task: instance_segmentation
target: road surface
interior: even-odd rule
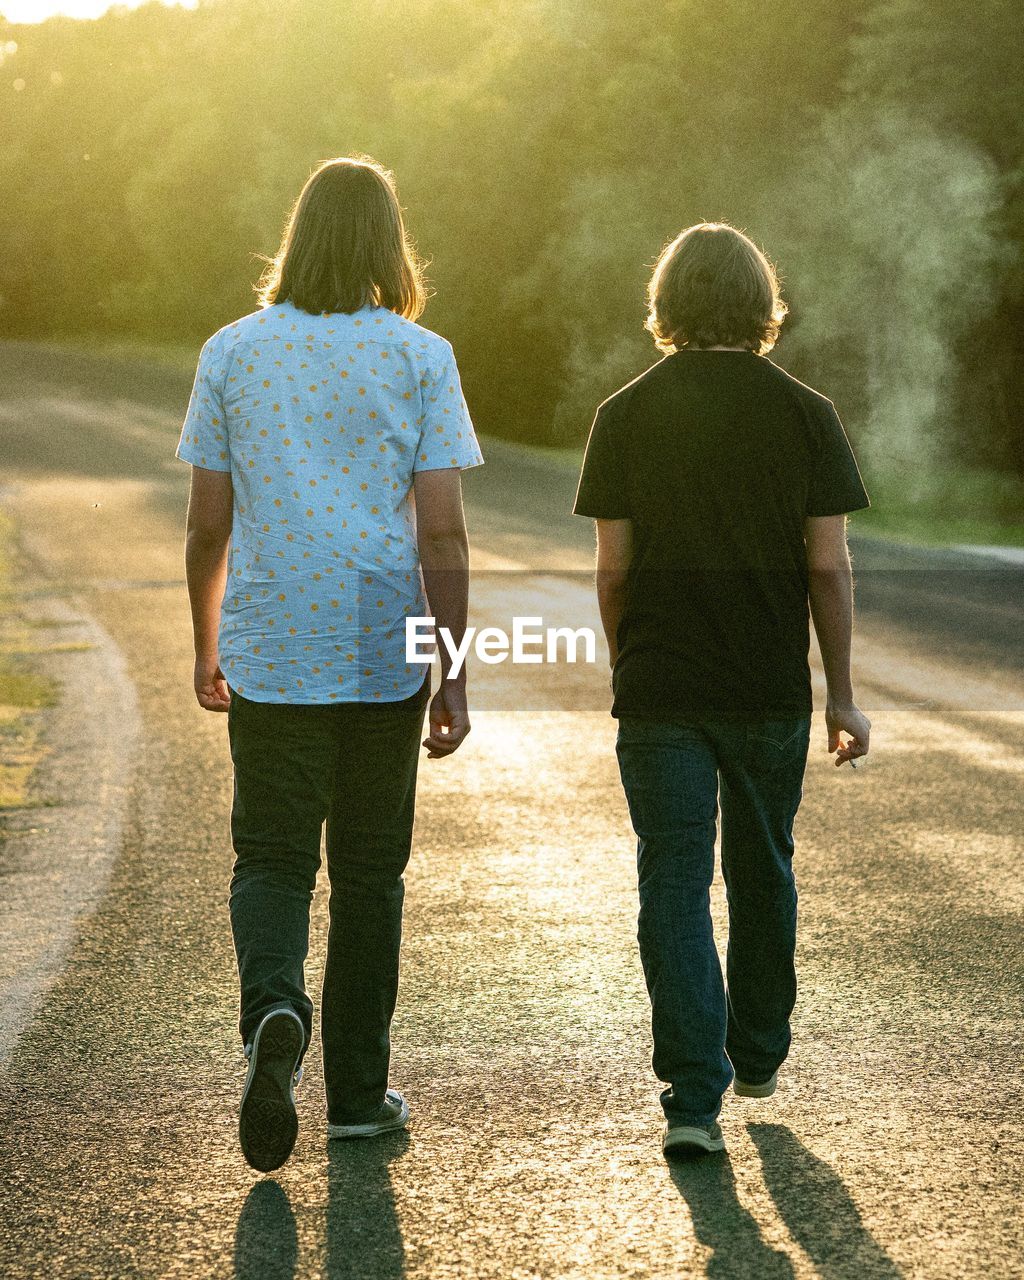
[[[304,1277],[417,1278],[824,1277],[828,1280],[1022,1276],[1020,1074],[1024,709],[1022,577],[990,562],[855,543],[861,613],[856,662],[858,690],[875,727],[871,760],[857,773],[831,768],[817,720],[796,842],[801,918],[795,1045],[775,1099],[724,1103],[728,1155],[669,1168],[660,1156],[657,1086],[650,1073],[647,1001],[635,945],[634,857],[599,668],[539,667],[526,683],[503,668],[474,666],[475,731],[456,758],[423,763],[392,1074],[414,1109],[409,1132],[363,1145],[326,1145],[315,1043],[300,1092],[301,1135],[292,1161],[274,1177],[259,1177],[239,1157],[235,1125],[243,1073],[228,915],[230,769],[224,720],[195,705],[181,545],[188,467],[172,458],[190,381],[168,371],[19,344],[0,344],[0,501],[21,526],[27,560],[24,607],[90,646],[51,657],[66,690],[43,777],[52,806],[10,816],[1,855],[7,1021],[0,1019],[0,1273],[5,1277]],[[596,620],[585,576],[592,530],[567,514],[575,476],[495,443],[466,484],[476,567],[475,620],[492,622],[512,605],[561,620]],[[317,991],[326,934],[326,882],[316,897],[308,982]],[[724,902],[716,892],[715,917],[724,941]]]

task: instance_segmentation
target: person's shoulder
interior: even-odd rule
[[[368,327],[367,339],[384,344],[396,344],[432,362],[443,361],[453,358],[454,353],[451,343],[441,335],[417,322],[384,309],[379,309],[379,313],[374,315]]]
[[[803,408],[816,415],[835,411],[834,403],[828,396],[800,380],[766,356],[758,357],[759,364],[765,371],[765,375],[781,392],[800,404]]]
[[[285,314],[282,308],[269,307],[253,311],[223,325],[207,338],[203,346],[203,352],[211,356],[224,357],[238,343],[250,340],[265,333],[265,326],[283,318]]]
[[[617,419],[627,413],[637,396],[641,396],[648,390],[656,389],[668,374],[668,357],[666,356],[625,384],[598,405],[597,414],[606,419]]]

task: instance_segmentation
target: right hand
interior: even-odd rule
[[[835,766],[839,767],[844,763],[865,756],[869,751],[870,721],[851,700],[846,702],[827,701],[825,715],[828,734],[828,752],[836,754]],[[845,743],[840,736],[843,731],[850,736]]]
[[[470,731],[471,727],[469,717],[465,686],[462,682],[443,679],[441,687],[431,700],[429,712],[430,733],[422,743],[428,750],[428,759],[442,758],[456,751]]]
[[[194,667],[194,690],[198,702],[205,710],[213,712],[227,712],[230,704],[230,690],[220,665],[218,657],[214,655],[196,655]]]

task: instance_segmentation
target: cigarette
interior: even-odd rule
[[[852,769],[856,769],[858,767],[856,759],[850,758],[850,764]]]

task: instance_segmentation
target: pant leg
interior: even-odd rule
[[[724,1050],[726,1027],[725,997],[710,911],[710,886],[713,881],[718,779],[714,749],[699,728],[623,718],[617,736],[617,756],[638,846],[639,917],[638,934],[642,964],[652,1005],[653,1065],[656,1076],[670,1085],[661,1095],[666,1116],[673,1121],[708,1125],[716,1119],[732,1075]]]
[[[329,1122],[354,1123],[369,1118],[384,1101],[390,1061],[390,1027],[397,999],[404,891],[403,874],[410,856],[414,816],[416,777],[429,687],[429,676],[418,694],[397,703],[356,704],[343,708],[336,750],[336,783],[327,820],[327,861],[331,888],[328,950],[322,994],[321,1029]]]
[[[794,819],[800,803],[809,740],[810,718],[767,721],[747,726],[742,752],[720,753],[723,874],[727,890],[730,926],[727,959],[728,1032],[727,1051],[739,1078],[756,1084],[767,1079],[787,1057],[791,1039],[789,1019],[796,1000],[795,946],[796,942],[797,892],[792,863]]]
[[[248,1043],[263,1016],[276,1005],[289,1004],[301,1017],[309,1045],[312,1029],[312,1004],[304,988],[304,965],[309,945],[309,911],[320,861],[321,836],[333,782],[333,737],[328,716],[333,707],[253,702],[233,690],[227,719],[235,782],[230,825],[235,858],[230,886],[229,907],[240,982],[240,1033]]]

